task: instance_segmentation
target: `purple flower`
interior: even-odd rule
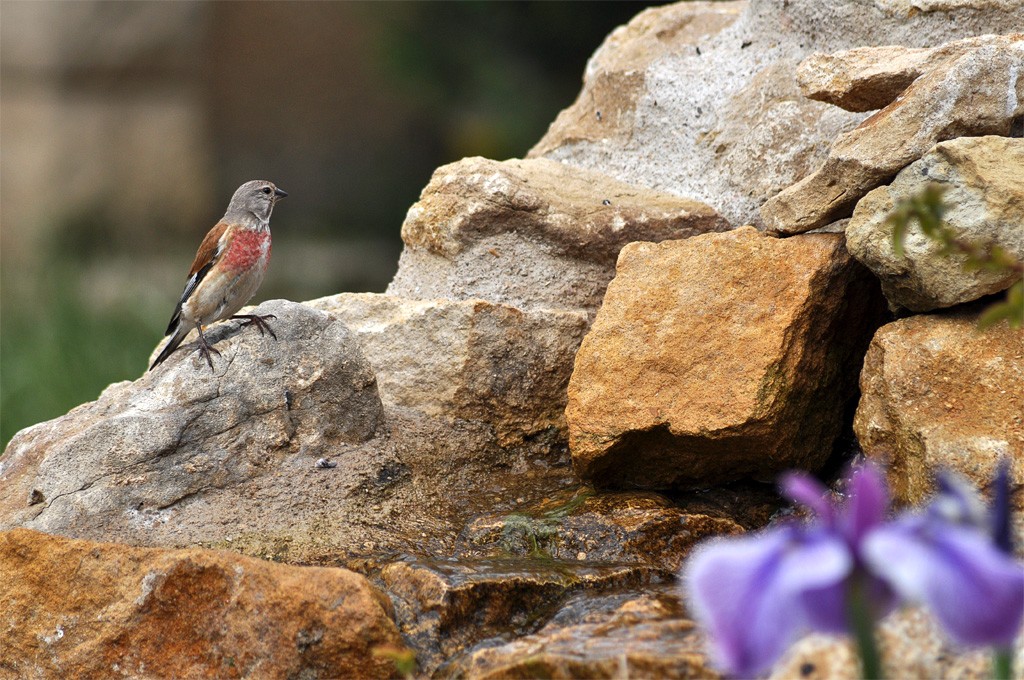
[[[749,677],[768,669],[798,636],[808,630],[836,633],[856,633],[865,664],[874,652],[869,627],[902,601],[925,603],[952,637],[964,644],[1010,646],[1024,619],[1024,571],[1008,551],[1008,523],[1008,493],[998,485],[1008,483],[1005,471],[997,478],[996,507],[991,516],[967,483],[953,476],[940,477],[940,492],[925,511],[888,521],[889,499],[883,476],[873,464],[853,468],[843,501],[835,501],[824,486],[806,475],[788,475],[781,484],[784,494],[813,511],[812,522],[788,523],[752,535],[715,541],[699,549],[689,560],[682,578],[693,612],[709,632],[716,661],[729,672]]]
[[[863,554],[872,571],[889,583],[904,600],[925,604],[949,634],[961,644],[1007,646],[1013,642],[1024,618],[1024,570],[1009,553],[1008,525],[1008,495],[999,488],[1008,482],[1003,471],[997,478],[995,506],[990,520],[977,496],[963,479],[946,474],[939,477],[940,492],[923,513],[905,515],[888,525],[877,529],[866,539]]]
[[[809,629],[835,633],[848,631],[846,594],[856,575],[872,598],[873,608],[879,616],[890,609],[894,601],[885,583],[872,579],[862,568],[859,552],[863,538],[884,521],[888,508],[888,495],[880,472],[867,464],[853,471],[846,503],[833,503],[826,488],[808,476],[793,474],[783,479],[783,493],[815,512],[815,520],[806,524],[791,523],[753,535],[713,542],[691,557],[683,578],[695,616],[708,628],[717,662],[732,673],[747,676],[766,670],[800,634]]]

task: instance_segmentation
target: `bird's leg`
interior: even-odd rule
[[[230,319],[239,319],[243,320],[242,327],[252,325],[256,326],[262,337],[267,331],[276,340],[276,335],[266,320],[272,319],[276,319],[276,315],[270,314],[266,315],[246,314],[244,315],[233,315]]]
[[[199,337],[199,345],[198,350],[203,357],[205,358],[211,370],[214,370],[211,354],[215,354],[219,356],[221,353],[208,342],[205,337],[201,325],[196,325]]]

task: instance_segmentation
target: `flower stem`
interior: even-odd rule
[[[847,615],[854,637],[861,664],[862,677],[866,680],[883,680],[880,654],[874,632],[875,617],[873,615],[871,603],[865,592],[865,579],[855,577],[849,588],[847,604]]]
[[[1012,647],[1000,648],[998,647],[993,650],[993,677],[997,680],[1010,680],[1012,676],[1013,656]]]

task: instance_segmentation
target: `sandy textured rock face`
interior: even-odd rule
[[[1017,484],[1024,483],[1024,356],[1024,333],[1002,325],[980,332],[976,330],[976,315],[967,312],[945,316],[925,315],[903,319],[882,327],[873,339],[861,375],[862,394],[853,426],[866,455],[889,462],[889,482],[894,498],[905,503],[921,503],[934,489],[934,473],[943,466],[964,474],[981,489],[993,479],[996,463],[1002,455],[1012,458],[1011,477]]]
[[[757,210],[764,201],[810,173],[824,161],[833,140],[865,117],[803,98],[792,75],[800,62],[812,53],[873,45],[931,47],[974,35],[1022,30],[1022,14],[987,2],[922,10],[891,4],[846,1],[822,3],[817,0],[755,0],[749,3],[679,3],[647,10],[610,35],[588,63],[580,96],[558,118],[530,154],[605,172],[622,181],[696,199],[714,207],[734,225],[762,223]]]
[[[306,303],[339,319],[355,333],[376,375],[383,403],[417,410],[430,417],[455,417],[492,424],[500,444],[512,444],[548,431],[564,441],[565,433],[564,410],[566,389],[574,356],[587,327],[587,316],[580,312],[552,310],[521,311],[513,307],[477,300],[413,300],[378,294],[342,294]]]
[[[902,169],[920,158],[939,141],[962,136],[1009,135],[1015,120],[1024,114],[1024,79],[1020,78],[1020,67],[1024,60],[1024,35],[1015,34],[973,49],[920,77],[895,101],[837,140],[819,169],[764,203],[760,212],[765,225],[771,230],[783,234],[802,233],[848,216],[857,202],[871,190],[888,181]]]
[[[960,255],[945,257],[939,255],[939,246],[922,235],[916,224],[911,225],[905,243],[905,257],[897,257],[892,249],[891,226],[885,222],[896,203],[919,192],[927,181],[946,187],[944,221],[963,239],[980,244],[997,244],[1024,261],[1024,139],[988,136],[960,138],[938,144],[923,157],[903,170],[889,186],[879,187],[861,199],[846,230],[850,253],[873,271],[881,279],[883,291],[892,305],[916,311],[928,311],[970,301],[1008,288],[1015,279],[1013,272],[965,271],[962,266],[966,258]]]
[[[416,204],[411,207],[401,230],[405,247],[395,279],[387,290],[392,295],[416,298],[485,299],[522,308],[596,308],[613,273],[615,259],[623,244],[638,240],[657,241],[730,228],[727,222],[705,204],[617,182],[604,175],[544,159],[497,161],[469,157],[438,169]]]
[[[838,432],[844,403],[854,394],[854,375],[867,342],[879,322],[882,299],[871,275],[846,253],[841,235],[824,234],[784,240],[767,237],[749,228],[662,244],[632,243],[620,255],[617,272],[591,330],[581,346],[570,383],[567,416],[574,467],[581,476],[603,486],[657,488],[712,483],[751,476],[766,479],[787,468],[816,468],[826,459]]]
[[[8,677],[72,677],[76,678],[151,677],[286,678],[391,677],[394,668],[390,660],[373,655],[375,647],[402,647],[401,638],[390,614],[390,602],[363,577],[344,569],[283,566],[219,551],[146,549],[60,538],[23,529],[0,532],[0,609],[3,613],[0,629],[4,644],[0,673]]]
[[[927,48],[911,48],[898,46],[862,47],[832,54],[816,53],[804,60],[798,68],[796,75],[802,94],[807,97],[837,106],[849,111],[862,112],[880,109],[891,103],[920,76],[978,47],[1006,42],[1004,36],[981,36],[952,42],[939,47]]]
[[[986,648],[966,650],[951,643],[931,617],[923,609],[911,607],[887,617],[876,629],[886,678],[961,678],[965,680],[985,680],[992,677],[991,654]],[[846,639],[814,633],[795,643],[772,670],[768,680],[789,680],[793,678],[806,678],[810,680],[856,680],[862,677],[854,646]]]

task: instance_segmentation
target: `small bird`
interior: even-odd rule
[[[184,290],[176,307],[165,334],[171,337],[149,369],[153,369],[174,352],[193,328],[198,329],[199,351],[213,370],[212,354],[221,354],[206,341],[203,331],[205,326],[226,318],[243,319],[243,326],[255,325],[262,335],[266,332],[277,338],[267,321],[275,315],[235,315],[252,297],[262,282],[271,254],[271,237],[269,222],[275,203],[289,195],[269,181],[254,180],[244,183],[234,194],[224,216],[205,236],[193,261]]]

